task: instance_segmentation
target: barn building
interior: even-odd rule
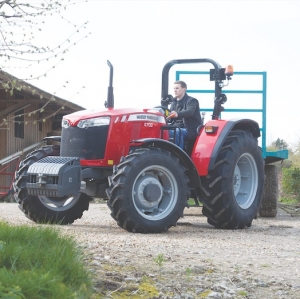
[[[85,108],[46,92],[36,87],[5,72],[0,70],[0,197],[4,197],[10,194],[15,171],[18,166],[20,160],[24,159],[27,153],[42,145],[42,139],[47,136],[51,136],[60,135],[61,122],[63,115],[78,111]]]

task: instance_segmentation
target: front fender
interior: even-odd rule
[[[186,171],[186,175],[187,175],[193,187],[200,187],[201,184],[197,170],[193,162],[186,152],[184,151],[178,146],[171,142],[162,139],[150,138],[145,138],[141,139],[131,141],[131,146],[136,147],[154,147],[163,149],[169,152],[174,156],[178,158],[181,164],[185,167]]]

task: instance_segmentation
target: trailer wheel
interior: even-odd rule
[[[109,186],[107,193],[109,199],[108,205],[111,210],[111,217],[116,220],[119,226],[130,232],[141,233],[158,233],[167,231],[172,226],[176,226],[178,219],[183,216],[183,212],[190,194],[188,185],[189,181],[185,173],[185,169],[179,162],[179,160],[166,151],[158,148],[146,148],[142,149],[138,149],[124,158],[122,162],[115,169],[114,173],[109,179]]]
[[[278,171],[276,165],[265,165],[265,179],[264,190],[262,200],[259,211],[259,215],[262,217],[276,217],[278,208]]]
[[[217,228],[232,229],[240,229],[246,227],[250,227],[253,219],[257,217],[258,210],[260,205],[263,191],[264,179],[264,161],[262,158],[261,151],[257,144],[257,140],[253,137],[251,133],[246,131],[232,131],[228,136],[219,152],[214,166],[206,177],[201,177],[202,187],[201,191],[203,206],[203,214],[208,218],[207,222]]]
[[[28,179],[27,177],[27,173],[29,166],[43,158],[53,154],[53,146],[45,146],[27,155],[25,160],[20,163],[20,167],[15,176],[15,180],[13,184],[15,200],[19,203],[19,207],[24,213],[27,218],[37,223],[46,223],[69,224],[82,217],[83,211],[88,210],[90,198],[85,194],[80,193],[76,196],[72,197],[63,197],[59,198],[55,197],[37,196],[28,195],[26,185]]]

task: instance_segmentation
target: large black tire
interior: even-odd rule
[[[203,213],[207,218],[208,223],[217,228],[230,229],[239,229],[251,226],[253,219],[257,217],[258,210],[260,205],[263,191],[264,179],[264,162],[261,151],[257,144],[257,139],[254,138],[251,133],[242,131],[232,131],[225,141],[217,157],[215,164],[213,168],[206,177],[201,177],[202,186],[201,191],[201,200],[203,204]]]
[[[107,189],[108,199],[108,205],[111,210],[111,215],[117,222],[119,226],[130,232],[141,233],[159,233],[167,231],[172,226],[176,226],[178,219],[183,216],[183,212],[190,194],[188,185],[189,181],[185,173],[184,167],[180,164],[179,160],[166,151],[158,148],[146,148],[144,149],[138,149],[124,158],[120,164],[116,167],[114,173],[109,179],[109,188]]]
[[[264,190],[262,200],[259,211],[259,215],[262,217],[276,217],[278,208],[278,170],[276,166],[277,165],[265,165],[265,179]]]
[[[59,197],[61,198],[42,196],[34,196],[28,195],[26,184],[28,181],[27,173],[29,166],[43,158],[54,154],[53,146],[45,146],[27,155],[25,160],[20,163],[20,167],[16,173],[15,180],[13,184],[15,200],[19,203],[19,207],[29,219],[37,223],[60,224],[70,224],[74,222],[74,220],[81,218],[85,210],[88,210],[90,197],[80,192],[77,196],[71,197]]]

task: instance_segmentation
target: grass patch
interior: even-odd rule
[[[190,207],[203,207],[203,205],[199,200],[199,205],[197,205],[194,198],[189,198],[187,202]]]
[[[84,265],[82,252],[76,245],[75,241],[70,237],[63,237],[53,228],[17,226],[10,226],[4,222],[0,222],[0,298],[20,299],[27,298],[35,299],[80,298],[89,298],[91,294],[91,278]]]
[[[281,197],[279,200],[279,202],[287,204],[296,204],[300,203],[300,201],[296,198],[291,196],[289,197]]]
[[[154,262],[160,267],[162,266],[163,262],[164,262],[166,261],[163,254],[158,254],[157,257],[153,258]]]
[[[127,298],[134,299],[141,299],[139,298],[147,299],[158,298],[159,296],[159,290],[156,288],[155,283],[151,278],[144,277],[139,285],[139,286],[131,288],[134,290],[129,290],[128,286],[127,288],[126,286],[126,290],[122,291],[122,289],[113,291],[109,293],[108,294],[105,298],[123,299]]]

